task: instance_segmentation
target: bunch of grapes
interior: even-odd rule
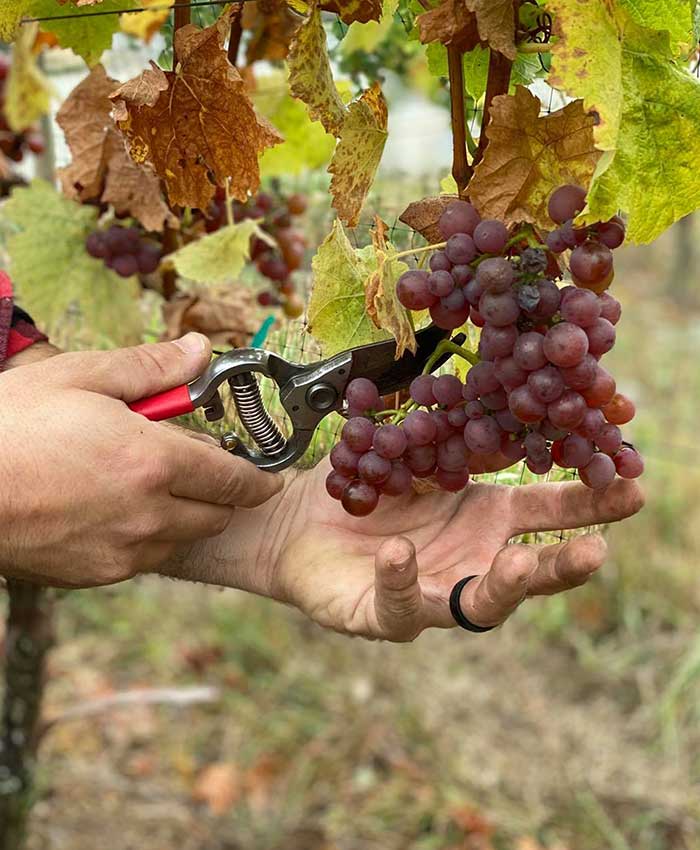
[[[113,223],[107,230],[92,231],[86,239],[86,250],[90,256],[103,260],[106,266],[125,278],[138,274],[147,275],[156,271],[161,261],[162,250],[160,245],[143,237],[142,232],[136,227],[124,227]]]
[[[297,293],[292,273],[302,267],[307,245],[303,232],[293,226],[293,219],[307,211],[307,201],[303,195],[296,193],[284,198],[278,186],[273,186],[270,192],[261,192],[244,203],[233,201],[233,218],[235,222],[247,219],[260,220],[260,228],[271,235],[277,244],[273,247],[263,240],[253,236],[251,247],[251,257],[260,273],[271,281],[273,288],[259,292],[258,301],[262,306],[281,306],[288,318],[297,318],[302,315],[304,307],[303,301]],[[226,223],[226,199],[224,190],[219,189],[207,213],[206,230],[213,233]]]
[[[554,465],[577,470],[582,482],[594,489],[603,489],[617,476],[636,479],[643,471],[643,459],[630,444],[623,442],[620,426],[634,418],[634,403],[617,390],[614,378],[598,362],[614,345],[622,307],[606,290],[612,279],[612,249],[624,241],[624,226],[619,218],[584,228],[572,228],[577,238],[568,263],[575,283],[560,288],[552,278],[560,276],[557,239],[571,232],[571,221],[585,206],[585,192],[577,186],[563,186],[550,196],[549,215],[560,228],[547,236],[547,249],[510,236],[502,222],[481,219],[475,209],[466,201],[455,201],[444,212],[438,224],[447,244],[430,257],[430,271],[409,270],[396,285],[401,303],[410,310],[428,309],[436,326],[454,329],[470,319],[480,329],[479,362],[470,368],[465,384],[453,375],[421,375],[410,384],[410,400],[390,422],[382,413],[382,403],[375,385],[363,378],[353,380],[346,389],[347,419],[340,441],[331,452],[332,471],[327,480],[327,490],[351,515],[366,516],[376,507],[381,494],[396,496],[411,490],[414,478],[432,477],[440,488],[456,492],[468,484],[470,457],[491,455],[502,465],[523,460],[534,474],[545,475]]]
[[[23,160],[26,150],[37,155],[44,153],[45,146],[43,137],[37,126],[33,126],[18,134],[10,128],[7,122],[4,111],[5,97],[5,87],[10,68],[10,63],[6,57],[0,55],[0,151],[9,159],[17,163]]]

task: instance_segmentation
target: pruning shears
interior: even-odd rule
[[[289,467],[304,454],[319,423],[332,412],[343,412],[344,390],[353,378],[364,377],[374,382],[382,396],[407,388],[413,379],[422,373],[438,344],[449,336],[449,332],[432,325],[416,333],[417,349],[415,354],[406,353],[396,361],[396,345],[393,340],[352,348],[326,359],[305,365],[291,362],[269,351],[255,348],[235,349],[217,356],[202,375],[193,382],[130,404],[132,410],[155,422],[183,415],[202,407],[209,422],[223,418],[225,411],[219,389],[228,382],[240,422],[260,451],[250,451],[233,431],[222,436],[222,447],[267,471],[280,471]],[[281,403],[291,422],[292,432],[288,438],[284,436],[265,408],[255,373],[259,373],[277,383]],[[432,364],[433,371],[451,356],[447,353]],[[464,341],[461,335],[453,340],[457,345]]]

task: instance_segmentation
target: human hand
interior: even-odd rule
[[[247,462],[190,437],[176,429],[147,421],[124,404],[191,381],[207,367],[211,354],[209,341],[200,334],[189,334],[180,341],[105,352],[63,354],[0,374],[0,482],[0,515],[3,519],[3,532],[0,536],[0,574],[63,586],[90,586],[122,581],[141,571],[153,570],[178,548],[201,538],[220,534],[228,525],[235,507],[253,507],[267,500],[281,489],[282,478],[261,472]],[[13,359],[12,365],[47,356],[54,352],[37,344]]]
[[[508,544],[509,539],[527,532],[577,528],[618,521],[641,510],[644,499],[636,482],[618,479],[604,491],[594,491],[579,483],[539,484],[516,487],[472,483],[459,495],[439,491],[384,500],[369,517],[353,518],[326,495],[324,483],[328,468],[326,461],[311,472],[291,477],[281,495],[247,517],[247,529],[235,529],[236,546],[249,549],[246,559],[240,554],[233,570],[224,566],[231,555],[233,527],[213,543],[217,569],[212,573],[209,565],[212,550],[206,542],[195,555],[200,566],[183,570],[192,578],[237,586],[293,604],[318,623],[348,634],[399,641],[411,640],[427,627],[454,627],[448,600],[454,584],[468,575],[478,576],[464,587],[461,596],[462,613],[477,626],[499,625],[528,597],[554,594],[583,584],[604,562],[607,545],[599,534],[580,535],[555,546]]]

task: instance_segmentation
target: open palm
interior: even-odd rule
[[[321,624],[347,633],[398,641],[411,640],[427,627],[450,627],[455,625],[449,609],[449,594],[457,581],[472,574],[478,577],[465,586],[461,595],[462,612],[473,623],[486,627],[502,623],[526,597],[552,594],[581,585],[604,561],[607,547],[599,534],[585,534],[556,545],[508,544],[509,539],[526,532],[577,528],[620,520],[639,511],[644,501],[637,483],[618,479],[604,491],[593,491],[579,483],[541,484],[516,487],[471,483],[459,495],[442,492],[382,499],[376,511],[366,518],[352,518],[324,492],[327,461],[289,484],[284,499],[291,516],[286,542],[274,565],[274,596],[291,602]]]

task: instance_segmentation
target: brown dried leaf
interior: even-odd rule
[[[324,10],[338,13],[342,21],[348,25],[356,21],[363,23],[370,21],[379,21],[382,11],[382,0],[331,0],[329,4],[324,4]]]
[[[556,112],[540,117],[540,101],[525,88],[518,86],[514,95],[504,95],[494,98],[491,109],[491,119],[487,131],[489,141],[483,159],[477,166],[470,184],[470,199],[483,217],[502,219],[508,224],[525,221],[547,228],[552,227],[547,212],[547,202],[550,194],[558,186],[569,183],[585,186],[589,184],[601,152],[594,148],[593,131],[595,119],[583,111],[582,101],[574,101]]]
[[[115,115],[129,142],[131,155],[137,163],[151,162],[160,178],[164,181],[171,204],[206,209],[214,194],[215,184],[222,186],[229,180],[232,195],[241,201],[258,188],[260,181],[258,158],[264,149],[283,141],[282,137],[266,119],[257,115],[239,73],[229,62],[223,45],[226,32],[223,19],[213,26],[202,30],[190,24],[175,33],[175,51],[179,59],[176,70],[167,73],[154,66],[110,95],[115,103]]]
[[[349,226],[356,226],[365,199],[374,179],[386,143],[388,118],[387,105],[379,85],[376,81],[371,87],[363,92],[360,98],[351,102],[333,158],[327,170],[333,175],[330,188],[333,199],[333,205],[342,221]]]
[[[197,331],[209,337],[214,348],[244,347],[249,345],[252,337],[258,329],[260,322],[256,315],[255,305],[252,293],[248,289],[227,287],[219,289],[210,289],[181,295],[163,305],[163,315],[166,327],[163,339],[168,340],[177,339],[189,331]]]
[[[480,42],[476,16],[468,9],[465,0],[444,0],[440,5],[418,16],[417,21],[421,43],[440,42],[446,45],[455,45],[466,52],[472,49]]]
[[[192,791],[193,799],[206,804],[212,814],[220,816],[226,814],[241,796],[242,786],[239,770],[234,764],[221,762],[209,765],[199,774]]]
[[[67,197],[84,202],[97,200],[113,204],[117,213],[135,216],[147,230],[162,231],[165,224],[176,227],[177,220],[163,199],[158,178],[150,168],[137,165],[128,155],[122,136],[110,117],[112,106],[109,96],[119,86],[118,82],[109,78],[101,65],[97,65],[73,91],[59,110],[57,120],[64,133],[73,158],[71,164],[58,172],[63,192]]]
[[[265,4],[265,9],[260,9],[260,2],[248,2],[243,6],[242,21],[243,28],[250,30],[250,37],[246,47],[246,60],[248,65],[259,60],[277,61],[285,59],[289,51],[290,44],[301,22],[302,18],[291,11],[285,0],[273,0],[272,4]]]
[[[408,350],[415,354],[417,347],[414,330],[408,311],[400,304],[396,291],[396,284],[401,274],[408,270],[408,266],[395,258],[396,250],[386,239],[388,227],[379,217],[375,216],[375,227],[372,233],[372,241],[377,261],[377,269],[371,272],[365,283],[365,297],[366,311],[377,328],[391,332],[397,343],[395,356],[397,360]]]
[[[476,16],[479,35],[482,41],[486,43],[495,50],[514,60],[517,54],[515,46],[515,20],[512,0],[465,0],[467,6]]]
[[[427,197],[415,202],[412,202],[400,216],[399,220],[406,224],[425,238],[429,244],[440,242],[442,238],[438,225],[439,218],[445,210],[458,196],[454,195],[440,195]]]

